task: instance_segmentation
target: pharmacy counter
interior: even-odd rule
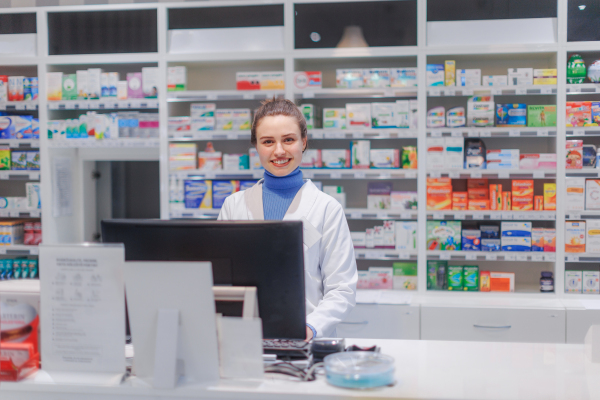
[[[284,395],[286,400],[368,398],[455,399],[600,399],[600,364],[594,364],[586,359],[583,345],[557,344],[465,342],[378,340],[348,340],[346,344],[370,345],[377,343],[385,354],[393,356],[395,360],[397,382],[394,386],[366,391],[347,390],[328,385],[322,375],[316,382],[296,382],[284,376],[270,375],[262,381],[223,381],[217,384],[180,387],[175,390],[154,390],[143,386],[135,378],[118,387],[69,386],[37,383],[32,379],[18,383],[0,383],[0,399],[5,400],[62,400],[191,399],[282,399]]]

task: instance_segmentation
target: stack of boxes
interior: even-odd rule
[[[358,278],[357,289],[410,290],[417,290],[417,263],[397,262],[391,267],[369,267],[368,271],[358,270]]]
[[[413,221],[384,221],[382,225],[371,228],[367,228],[365,232],[351,232],[352,240],[355,248],[378,248],[382,249],[386,248],[407,251],[417,251],[417,222]]]
[[[38,83],[38,78],[34,77],[14,76],[0,75],[0,101],[24,101],[37,100],[39,92]]]

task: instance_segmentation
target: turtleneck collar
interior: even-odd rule
[[[265,170],[264,175],[264,184],[268,189],[273,190],[282,190],[300,187],[304,184],[303,179],[302,172],[298,166],[294,171],[287,175],[282,177],[276,176]]]

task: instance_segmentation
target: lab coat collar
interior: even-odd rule
[[[306,217],[316,201],[318,193],[318,189],[309,179],[304,184],[296,194],[285,215],[283,220],[300,220],[304,217]],[[245,191],[244,196],[247,207],[248,216],[249,220],[264,220],[262,191],[264,179],[261,179],[257,184]]]

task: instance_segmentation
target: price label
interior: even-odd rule
[[[315,93],[312,91],[305,91],[303,94],[303,98],[307,99],[312,98],[316,97],[315,96]]]
[[[18,148],[20,144],[18,143],[20,142],[14,141],[10,141],[9,143],[9,147],[14,148]]]
[[[542,218],[543,216],[538,213],[531,213],[527,215],[527,218],[533,220]]]
[[[35,247],[31,248],[29,251],[31,255],[38,255],[39,253],[39,249],[36,245]]]
[[[10,215],[9,211],[5,210],[0,210],[0,217],[9,217]]]
[[[487,262],[488,261],[496,261],[497,259],[497,255],[495,254],[486,254],[485,258]]]
[[[544,261],[544,255],[542,254],[534,254],[536,253],[532,254],[532,260],[538,262]]]
[[[474,178],[482,178],[482,174],[481,172],[477,172],[473,171],[472,173],[471,171],[471,177]]]
[[[525,88],[517,88],[516,90],[516,94],[519,95],[523,95],[527,94],[527,89]]]
[[[515,130],[513,129],[514,130],[509,130],[509,136],[512,137],[520,137],[520,132],[519,130]]]
[[[501,179],[509,179],[510,175],[510,173],[508,172],[504,172],[504,171],[502,172],[498,172],[498,178]]]
[[[370,259],[376,259],[380,257],[380,254],[378,252],[374,251],[367,251],[365,254],[365,258]]]
[[[462,91],[462,95],[465,96],[472,96],[473,94],[473,90],[471,89],[463,89]]]
[[[548,261],[554,262],[556,259],[555,254],[545,254],[545,258],[547,262]]]
[[[324,135],[323,132],[313,131],[312,134],[312,138],[315,139],[323,139]]]
[[[356,171],[354,174],[355,178],[359,179],[363,179],[367,176],[366,175],[364,171]]]
[[[463,220],[465,219],[465,215],[461,213],[457,214],[454,214],[454,219],[457,220]]]
[[[391,177],[391,173],[389,172],[383,172],[380,174],[380,178],[383,179],[390,179]]]
[[[434,97],[439,97],[440,95],[440,89],[431,89],[428,91],[428,95]]]
[[[583,129],[576,129],[574,130],[573,131],[573,135],[578,136],[585,136],[585,130]]]
[[[511,213],[504,213],[503,211],[502,215],[502,219],[505,220],[512,220],[513,218],[513,214]]]
[[[460,177],[460,173],[458,172],[450,172],[449,175],[450,178],[455,179],[459,179]]]
[[[246,100],[252,100],[254,99],[254,95],[251,93],[244,93],[243,95],[243,99]]]
[[[359,139],[364,138],[364,133],[362,132],[354,132],[353,134],[353,138]],[[345,134],[342,133],[343,137],[340,138],[345,138]]]
[[[387,213],[383,212],[377,212],[377,218],[380,219],[389,219],[389,217]]]
[[[410,171],[412,172],[407,172],[405,173],[405,177],[408,179],[413,179],[417,178],[417,172],[415,171]]]
[[[444,215],[443,213],[435,212],[437,213],[433,213],[433,218],[437,220],[441,220],[444,219]]]
[[[527,255],[525,254],[518,254],[517,256],[516,254],[517,261],[527,261]]]
[[[8,172],[0,172],[0,179],[3,180],[7,180],[9,177]]]
[[[217,95],[215,94],[208,94],[207,96],[207,100],[217,100]]]
[[[237,134],[229,133],[227,135],[227,139],[230,140],[237,140]]]
[[[504,257],[505,261],[514,261],[516,260],[516,256],[513,254],[506,254]]]
[[[11,210],[10,213],[10,217],[19,217],[19,211],[17,210]]]
[[[446,89],[445,91],[445,95],[448,96],[455,96],[456,92],[455,89]]]
[[[539,179],[543,179],[545,177],[545,173],[542,171],[534,171],[533,176],[533,178]]]
[[[581,214],[575,213],[574,214],[570,214],[567,218],[568,219],[576,220],[580,220],[581,218]]]
[[[378,132],[380,138],[391,138],[389,137],[397,138],[398,133],[382,132]],[[403,130],[402,134],[405,136],[411,136],[411,132],[410,131],[404,132]]]
[[[537,136],[545,137],[548,136],[548,130],[544,129],[542,130],[538,130],[537,132]]]
[[[410,258],[410,254],[408,253],[399,253],[398,256],[399,259],[404,260],[409,260]]]
[[[451,258],[451,254],[448,252],[444,252],[440,253],[440,259],[443,260],[450,260]]]
[[[345,139],[346,137],[345,133],[343,132],[335,132],[334,134],[334,138],[339,139]]]
[[[3,245],[1,248],[0,246],[0,254],[6,254],[6,249]]]
[[[569,262],[579,262],[579,256],[575,255],[567,255],[566,257],[566,261]]]
[[[463,137],[463,135],[461,131],[452,131],[451,134],[452,137]]]
[[[434,137],[442,137],[442,131],[440,130],[432,130],[431,132],[431,136]]]
[[[404,219],[412,219],[412,217],[411,213],[404,212],[402,213],[401,214],[401,218]]]
[[[41,214],[40,211],[31,211],[30,214],[30,216],[36,218],[40,217]]]
[[[541,88],[541,93],[544,94],[552,94],[552,87],[545,87]]]
[[[471,130],[469,131],[468,132],[468,137],[478,137],[480,136],[480,132],[479,131]]]
[[[336,172],[331,172],[330,175],[331,179],[340,179],[341,177],[341,172],[335,171]]]
[[[16,109],[19,110],[26,110],[26,104],[21,103],[17,103],[16,105]]]
[[[432,171],[428,173],[431,178],[439,178],[441,177],[441,173],[437,171]]]
[[[491,130],[481,130],[480,132],[480,136],[483,137],[491,137]]]
[[[362,217],[362,213],[360,212],[352,212],[351,215],[351,219],[361,219]]]
[[[495,220],[501,220],[502,218],[502,214],[500,213],[494,213],[490,214],[490,219]]]
[[[465,255],[465,259],[468,260],[477,260],[477,254],[469,254],[469,253]]]

